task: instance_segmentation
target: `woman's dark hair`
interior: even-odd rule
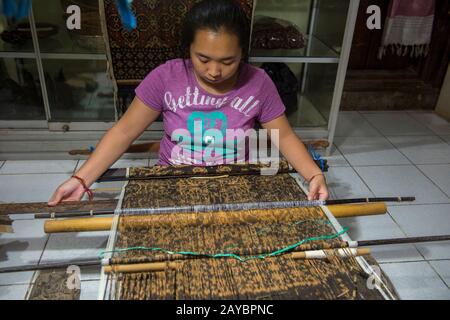
[[[187,14],[183,25],[182,34],[182,46],[184,50],[188,50],[194,39],[196,31],[203,29],[208,29],[218,32],[222,27],[228,32],[236,35],[239,40],[239,44],[243,51],[243,55],[246,56],[249,47],[250,27],[249,19],[240,5],[237,0],[205,0],[195,4]]]

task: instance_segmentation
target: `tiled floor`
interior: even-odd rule
[[[417,202],[409,204],[390,203],[389,215],[340,219],[341,224],[350,228],[349,234],[353,239],[358,240],[450,234],[450,124],[432,113],[416,112],[342,112],[339,117],[334,150],[329,159],[330,169],[327,177],[332,198],[342,198],[376,196],[417,196]],[[450,299],[450,241],[423,244],[387,245],[372,248],[372,252],[394,284],[402,299]],[[15,216],[14,227],[17,233],[10,235],[0,235],[0,267],[39,261],[45,262],[71,258],[91,258],[104,248],[107,240],[107,233],[77,233],[46,236],[42,231],[42,221],[33,221],[31,215]],[[18,202],[47,201],[56,186],[82,165],[83,161],[0,161],[0,202]],[[34,272],[22,272],[0,276],[0,299],[23,299]],[[82,268],[82,288],[81,299],[96,299],[99,282],[99,268]],[[114,167],[136,166],[154,164],[154,160],[143,159],[139,160],[120,160]],[[105,183],[92,186],[94,188],[119,188],[122,183]],[[114,192],[105,191],[101,197],[115,197]]]

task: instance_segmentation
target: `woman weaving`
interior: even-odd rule
[[[51,207],[62,201],[79,201],[85,192],[127,149],[162,113],[165,133],[161,142],[158,165],[190,164],[205,165],[204,161],[197,162],[181,153],[174,157],[179,137],[175,133],[180,131],[191,133],[194,137],[199,123],[205,130],[207,125],[224,132],[229,129],[240,129],[244,131],[253,128],[256,120],[269,132],[274,129],[279,131],[279,150],[296,171],[309,182],[308,200],[327,200],[328,194],[325,179],[321,171],[312,159],[305,147],[293,130],[284,114],[285,108],[273,82],[263,70],[244,62],[249,40],[249,22],[240,6],[232,0],[205,0],[195,5],[188,14],[185,21],[182,34],[183,44],[190,54],[190,59],[177,59],[171,60],[151,71],[136,89],[136,95],[126,113],[103,137],[90,157],[72,178],[60,185],[48,202]],[[193,154],[205,152],[195,148]],[[200,143],[200,148],[205,146]]]

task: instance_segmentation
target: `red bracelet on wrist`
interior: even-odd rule
[[[325,180],[325,175],[322,173],[318,173],[320,174],[316,174],[312,176],[309,180],[307,180],[308,183],[312,183],[311,182],[315,177],[319,176],[323,176]]]
[[[73,175],[72,178],[74,178],[78,180],[81,184],[83,186],[84,190],[88,195],[89,199],[89,201],[92,201],[94,196],[93,193],[93,191],[87,187],[87,186],[84,179],[79,177],[75,175]]]

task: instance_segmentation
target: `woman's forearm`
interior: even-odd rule
[[[134,139],[131,137],[126,135],[117,128],[116,125],[105,134],[96,147],[94,151],[80,169],[76,173],[76,175],[84,179],[87,185],[91,185],[94,182],[115,162],[116,162],[132,143]]]
[[[275,139],[273,141],[287,161],[293,166],[296,171],[309,181],[313,177],[321,173],[320,169],[313,160],[305,146],[289,124],[288,119],[284,115],[263,125],[264,128],[269,130],[269,136],[272,136],[271,130],[277,130],[279,140]]]
[[[292,133],[283,137],[280,137],[279,145],[279,149],[282,154],[286,159],[294,168],[297,172],[301,174],[306,180],[310,180],[314,176],[321,173],[320,169],[313,160],[305,146],[293,131]]]

